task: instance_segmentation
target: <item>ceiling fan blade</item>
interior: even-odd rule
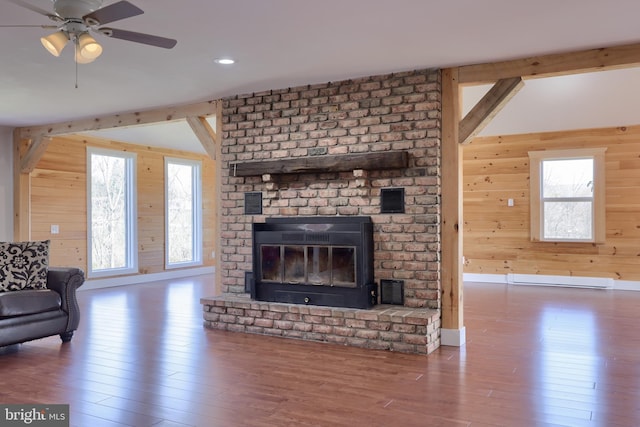
[[[0,25],[0,27],[5,28],[21,28],[34,27],[46,29],[55,29],[59,28],[58,26],[54,25]]]
[[[173,48],[177,44],[177,40],[162,37],[153,35],[112,28],[100,28],[98,31],[109,37],[145,44],[159,47],[169,49]]]
[[[61,17],[54,13],[40,8],[29,3],[25,2],[21,0],[6,0],[9,2],[45,16],[55,21],[61,21],[62,19]]]
[[[145,13],[141,9],[127,1],[122,0],[99,9],[82,17],[85,22],[94,22],[90,25],[101,25],[138,15]]]

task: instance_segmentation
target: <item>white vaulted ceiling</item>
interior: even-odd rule
[[[39,38],[52,31],[38,28],[0,28],[0,126],[17,127],[53,123],[199,102],[237,94],[423,68],[439,68],[640,42],[640,3],[636,0],[541,0],[533,3],[508,0],[459,0],[443,1],[413,0],[234,0],[129,0],[146,13],[110,24],[109,26],[178,39],[176,48],[169,50],[101,37],[104,52],[94,63],[78,66],[78,88],[74,88],[75,70],[71,48],[54,58],[40,46]],[[640,70],[632,69],[529,81],[482,134],[498,134],[636,124],[640,123]],[[148,138],[184,149],[202,151],[187,125],[151,135],[152,126],[135,134],[119,131],[108,137],[123,140]],[[49,24],[47,18],[12,3],[0,0],[0,24]],[[467,103],[477,100],[486,88],[468,88],[464,92]],[[230,56],[238,62],[230,67],[216,64],[213,59]],[[52,10],[51,0],[27,0],[39,8]]]
[[[632,68],[539,79],[526,80],[524,87],[509,101],[501,112],[487,126],[480,135],[501,135],[632,125],[640,124],[640,69]],[[490,85],[463,88],[465,113],[490,89]]]

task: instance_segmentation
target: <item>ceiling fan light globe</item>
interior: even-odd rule
[[[78,49],[79,55],[86,59],[90,59],[93,60],[100,56],[102,52],[102,46],[92,37],[87,33],[83,33],[85,34],[80,35],[78,42]]]
[[[43,47],[53,55],[57,57],[59,56],[69,40],[68,36],[62,31],[58,31],[40,39]]]
[[[82,56],[79,50],[77,50],[75,56],[75,62],[79,64],[87,64],[92,62],[95,61],[96,58],[87,58]]]

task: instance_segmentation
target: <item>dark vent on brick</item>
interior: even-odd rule
[[[257,215],[262,214],[262,192],[246,192],[244,195],[244,211],[245,215]]]
[[[404,200],[404,188],[385,188],[381,190],[381,213],[405,213]]]
[[[404,281],[400,280],[389,280],[383,279],[380,282],[381,293],[380,291],[382,305],[383,304],[387,304],[404,305]]]

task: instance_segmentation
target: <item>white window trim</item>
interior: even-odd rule
[[[165,269],[172,269],[199,266],[203,265],[203,242],[202,235],[203,231],[202,222],[202,162],[198,160],[185,159],[181,158],[165,157],[165,166],[164,171],[165,183],[164,187],[165,197]],[[185,262],[177,262],[171,263],[169,260],[169,222],[168,189],[168,168],[169,164],[178,164],[191,166],[193,168],[192,181],[194,192],[193,214],[194,234],[194,239],[192,240],[194,260]]]
[[[606,238],[606,226],[605,215],[606,211],[605,196],[605,156],[606,148],[581,148],[577,149],[534,151],[528,152],[530,163],[530,221],[531,241],[546,242],[565,242],[604,243]],[[593,200],[592,209],[592,222],[593,226],[592,239],[544,239],[543,234],[543,222],[544,218],[542,210],[541,195],[542,182],[541,169],[543,161],[552,160],[585,159],[594,159],[594,186],[593,199],[589,198],[589,201]],[[573,202],[580,198],[571,198]]]
[[[137,157],[136,153],[105,149],[93,147],[87,147],[86,174],[87,198],[87,278],[93,278],[110,277],[138,273],[138,250],[137,246],[138,238],[137,209],[137,186],[136,169]],[[92,218],[91,161],[92,154],[125,158],[127,184],[126,215],[126,229],[127,237],[126,239],[127,253],[126,257],[127,267],[121,268],[102,270],[93,270],[92,265]]]

